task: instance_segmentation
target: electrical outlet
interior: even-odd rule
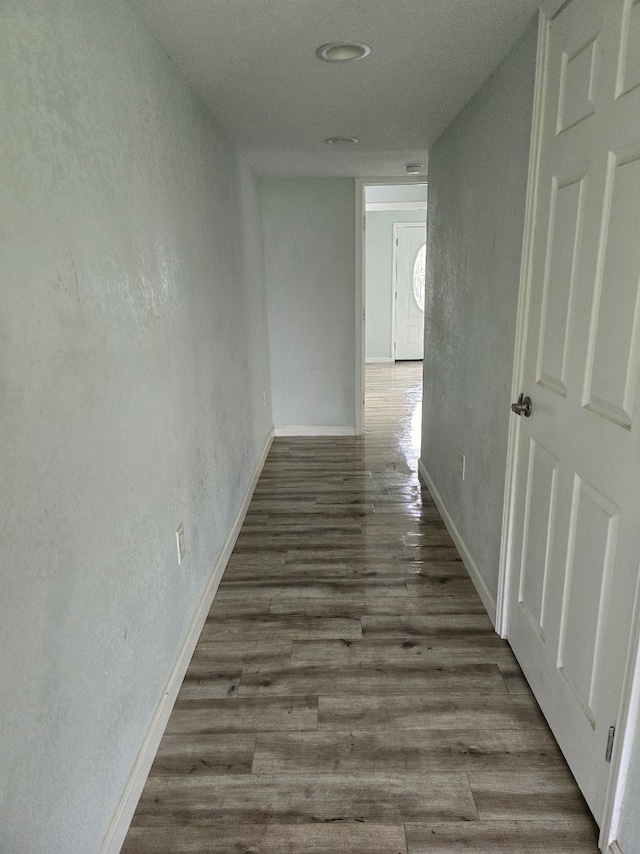
[[[176,532],[176,540],[178,556],[178,565],[181,565],[186,555],[185,535],[184,530],[184,526],[182,522],[178,528]]]
[[[459,463],[461,480],[464,481],[466,472],[466,457],[464,453],[460,453],[460,465]]]

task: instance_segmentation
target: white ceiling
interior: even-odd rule
[[[524,31],[540,0],[128,0],[201,98],[208,105],[225,132],[238,146],[258,173],[265,176],[404,176],[406,162],[426,162],[428,149]],[[315,49],[326,42],[350,39],[371,45],[371,54],[359,61],[330,64],[316,59]],[[357,136],[361,143],[349,147],[325,145],[324,138],[336,135]]]

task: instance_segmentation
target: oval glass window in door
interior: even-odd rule
[[[423,243],[417,253],[414,262],[412,274],[412,289],[414,301],[420,310],[424,312],[425,304],[426,264],[426,243]]]

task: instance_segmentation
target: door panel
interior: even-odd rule
[[[506,633],[596,819],[601,821],[609,774],[605,754],[609,726],[616,725],[640,562],[640,428],[637,408],[640,361],[640,77],[638,71],[640,3],[629,0],[572,0],[549,26],[542,122],[542,133],[524,359],[524,392],[533,399],[532,415],[519,421],[512,559],[517,579],[510,587]]]
[[[575,474],[571,514],[558,658],[558,667],[591,724],[595,725],[597,717],[598,678],[605,616],[609,598],[611,574],[615,554],[618,508]]]
[[[640,0],[630,0],[626,4],[623,16],[622,33],[619,55],[619,65],[616,95],[618,97],[629,92],[636,87],[640,86]]]
[[[397,224],[394,251],[395,293],[394,356],[395,360],[419,360],[423,358],[424,346],[424,300],[421,306],[416,297],[413,279],[418,257],[426,242],[426,224]]]
[[[589,351],[593,354],[588,367],[585,396],[587,406],[595,412],[630,429],[635,399],[635,380],[638,371],[639,341],[638,319],[639,295],[640,245],[637,201],[640,196],[640,144],[632,159],[619,159],[610,152],[605,203],[601,230],[603,250],[602,273],[597,280],[589,346]]]
[[[577,270],[577,261],[581,254],[582,220],[585,192],[583,177],[560,186],[556,177],[552,178],[551,206],[547,257],[544,281],[541,338],[539,353],[538,382],[566,397],[566,367],[571,299]]]
[[[537,634],[544,641],[545,609],[545,593],[553,545],[555,514],[557,495],[559,461],[531,439],[525,517],[526,540],[524,546],[519,600]],[[533,506],[534,510],[533,516],[531,510]]]
[[[562,132],[582,121],[595,111],[594,96],[598,39],[597,33],[584,44],[580,46],[571,54],[563,51],[562,56],[562,64],[558,110],[557,133]]]

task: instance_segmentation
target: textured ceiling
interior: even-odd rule
[[[528,26],[540,0],[129,0],[131,5],[159,41],[201,99],[210,107],[224,131],[238,146],[259,174],[273,176],[404,176],[406,162],[426,162],[427,150]],[[331,64],[316,59],[315,49],[322,44],[340,39],[364,42],[372,47],[370,56],[354,62]],[[360,144],[348,147],[325,145],[324,138],[336,135],[358,136]]]

